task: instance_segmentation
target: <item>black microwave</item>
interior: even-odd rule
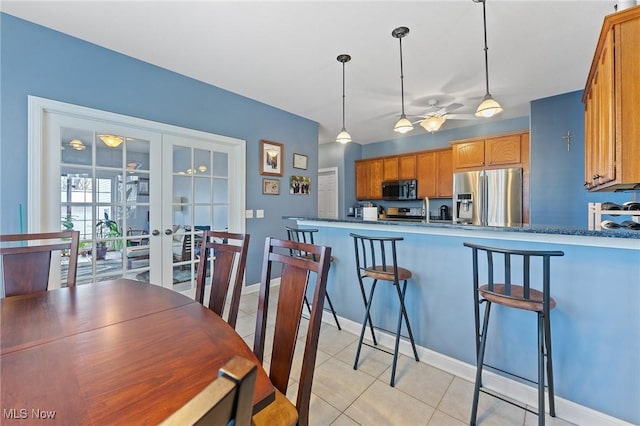
[[[382,195],[384,200],[417,200],[417,180],[398,180],[396,181],[386,181],[382,183]]]

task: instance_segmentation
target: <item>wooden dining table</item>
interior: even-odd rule
[[[192,299],[166,288],[127,279],[103,282],[53,290],[36,294],[0,299],[0,407],[1,413],[0,424],[127,425],[157,424],[183,405],[217,377],[219,368],[236,354],[257,363],[258,369],[253,412],[259,411],[275,399],[274,388],[260,363],[242,338],[221,318]]]

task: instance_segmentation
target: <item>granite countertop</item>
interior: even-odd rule
[[[440,221],[428,223],[424,221],[390,220],[386,219],[380,219],[377,221],[364,221],[360,218],[349,217],[338,219],[332,219],[313,217],[283,216],[283,219],[302,220],[349,223],[394,225],[399,226],[440,228],[453,229],[461,229],[473,231],[489,231],[542,234],[563,235],[595,237],[612,238],[640,239],[640,231],[622,228],[616,229],[604,229],[599,231],[589,230],[585,228],[554,225],[526,225],[507,227],[483,226],[456,224]]]

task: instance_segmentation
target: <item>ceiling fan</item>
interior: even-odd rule
[[[473,114],[455,114],[452,112],[464,106],[459,103],[454,103],[444,106],[438,106],[438,99],[429,99],[428,102],[429,105],[426,113],[419,116],[421,118],[413,123],[419,123],[426,130],[432,133],[440,129],[446,120],[451,119],[477,119]]]

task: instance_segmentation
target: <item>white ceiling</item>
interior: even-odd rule
[[[353,58],[346,65],[346,126],[354,141],[363,144],[401,137],[392,130],[401,110],[399,43],[390,33],[398,26],[407,26],[411,32],[402,40],[406,113],[419,115],[427,111],[428,99],[437,98],[442,106],[456,101],[465,105],[455,113],[472,113],[485,93],[482,15],[482,5],[469,0],[423,1],[115,1],[1,1],[2,11],[316,121],[320,123],[319,143],[332,142],[342,127],[342,66],[335,57],[346,52]],[[552,1],[532,0],[488,0],[486,4],[489,54],[490,91],[506,110],[494,120],[528,115],[530,100],[583,89],[604,16],[614,12],[615,0]],[[470,120],[448,120],[442,129],[478,123]],[[418,125],[408,136],[426,132]]]

